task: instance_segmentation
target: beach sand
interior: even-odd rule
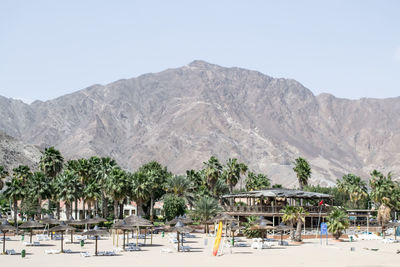
[[[14,256],[0,255],[0,265],[9,267],[18,266],[45,266],[60,267],[67,266],[71,267],[80,266],[112,267],[129,266],[216,266],[239,266],[243,267],[256,266],[305,266],[309,267],[322,266],[400,266],[400,254],[396,254],[397,249],[400,249],[400,243],[384,244],[381,240],[346,242],[336,242],[329,238],[327,246],[324,239],[322,246],[319,239],[309,239],[300,245],[292,245],[287,247],[275,246],[270,249],[257,250],[246,247],[225,248],[222,256],[212,256],[212,250],[214,239],[201,234],[196,234],[196,238],[188,238],[189,243],[185,243],[193,248],[192,252],[166,253],[161,252],[161,248],[173,248],[167,237],[163,238],[159,235],[155,235],[153,242],[154,246],[144,246],[141,251],[131,252],[120,252],[118,256],[82,257],[79,252],[86,251],[94,255],[94,240],[87,240],[83,248],[77,243],[73,244],[65,243],[64,249],[70,249],[76,253],[48,255],[43,252],[47,249],[60,249],[60,241],[51,241],[41,242],[42,246],[38,247],[25,247],[22,242],[15,237],[11,237],[11,241],[6,242],[6,249],[13,249],[18,253],[25,248],[28,254],[24,259],[19,255]],[[98,241],[98,251],[113,251],[112,237]],[[204,245],[204,239],[208,239],[208,246]],[[372,251],[371,248],[378,248],[378,251]],[[122,246],[122,238],[118,244]],[[251,244],[251,240],[247,240],[247,244]],[[131,242],[136,241],[131,238]],[[351,251],[352,246],[355,250]]]

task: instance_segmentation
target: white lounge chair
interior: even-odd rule
[[[90,257],[91,255],[87,252],[80,252],[81,257]]]
[[[6,254],[9,255],[16,255],[16,253],[14,249],[10,249],[12,250],[6,250]]]

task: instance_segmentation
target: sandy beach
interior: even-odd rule
[[[173,248],[167,237],[163,238],[159,235],[155,235],[153,242],[154,246],[148,246],[142,247],[142,251],[130,252],[119,252],[117,256],[82,257],[79,253],[86,251],[94,255],[94,241],[88,240],[83,248],[77,243],[71,244],[67,242],[63,248],[72,250],[73,254],[60,254],[48,255],[44,253],[46,249],[60,249],[60,241],[51,241],[41,242],[41,247],[27,247],[15,237],[6,242],[7,249],[14,249],[18,254],[24,247],[28,253],[24,259],[19,255],[12,256],[4,255],[0,256],[2,266],[94,266],[98,267],[105,266],[250,266],[260,265],[279,266],[388,266],[400,266],[400,255],[395,253],[400,247],[400,243],[384,244],[381,240],[348,242],[337,242],[330,239],[327,244],[320,245],[320,239],[308,239],[302,245],[274,246],[270,249],[258,250],[246,247],[225,248],[222,256],[212,256],[213,238],[196,233],[196,238],[188,239],[186,244],[192,247],[192,252],[169,253],[161,252],[162,248]],[[98,241],[99,251],[113,251],[112,237]],[[208,246],[204,245],[204,239],[208,239]],[[377,248],[379,251],[372,251],[371,248]],[[249,245],[252,240],[246,240]],[[354,251],[350,251],[353,246]]]

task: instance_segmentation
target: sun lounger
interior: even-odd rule
[[[81,257],[90,257],[91,255],[87,252],[80,252]]]
[[[6,242],[7,241],[11,241],[11,238],[9,237],[5,237]],[[4,237],[2,235],[0,238],[0,241],[4,241]]]
[[[113,251],[100,251],[96,254],[99,256],[116,256],[116,253]]]
[[[133,246],[129,246],[125,248],[125,251],[129,251],[130,252],[135,251],[139,251],[142,249],[138,246],[139,247]]]
[[[189,252],[191,251],[191,247],[189,246],[179,246],[179,250],[181,252]],[[176,250],[178,249],[178,245],[176,243],[174,246],[175,250]]]
[[[16,255],[16,253],[14,249],[10,249],[12,250],[6,250],[6,254],[9,255]]]
[[[250,245],[246,243],[235,243],[234,246],[237,247],[250,247]]]
[[[192,234],[184,234],[184,238],[196,238],[196,236]]]
[[[35,242],[32,243],[28,242],[24,242],[24,245],[27,246],[40,246],[41,245],[40,242],[35,241]]]
[[[69,254],[73,253],[71,249],[65,249],[64,252],[65,253]]]
[[[45,254],[59,254],[62,252],[60,250],[52,249],[48,249],[50,250],[45,250]]]

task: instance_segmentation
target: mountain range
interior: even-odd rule
[[[185,66],[156,73],[145,74],[135,78],[121,80],[105,85],[94,85],[79,91],[44,102],[38,100],[28,105],[19,100],[0,97],[0,130],[22,142],[40,147],[55,146],[67,159],[96,155],[113,157],[125,168],[133,170],[150,160],[157,160],[175,173],[183,173],[188,169],[198,169],[213,154],[224,162],[231,157],[235,157],[248,165],[250,170],[267,174],[275,182],[290,187],[297,186],[297,179],[292,169],[294,158],[301,156],[308,160],[312,167],[312,184],[331,185],[345,173],[354,173],[366,179],[374,168],[385,172],[392,171],[397,179],[400,169],[400,98],[351,100],[338,98],[329,94],[315,95],[300,83],[292,79],[274,78],[256,71],[233,67],[228,68],[197,60]]]

